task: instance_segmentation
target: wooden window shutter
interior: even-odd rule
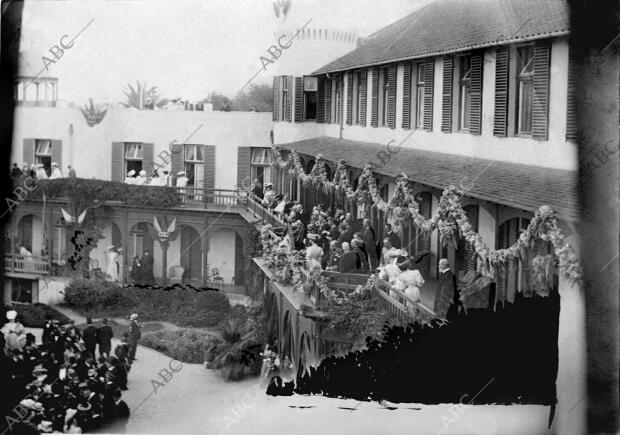
[[[368,70],[365,69],[361,71],[360,76],[361,83],[360,84],[361,87],[360,92],[360,106],[361,104],[360,113],[360,117],[359,122],[361,126],[366,126],[366,118],[367,96],[367,76]]]
[[[533,138],[540,140],[548,140],[548,123],[549,101],[549,84],[550,62],[550,45],[546,43],[535,44],[534,51],[534,75],[533,84],[534,88],[533,92],[532,133]]]
[[[372,88],[371,93],[371,127],[378,127],[378,71],[375,67],[372,72],[372,79],[371,84]]]
[[[388,108],[388,120],[387,124],[391,129],[395,129],[396,125],[396,98],[397,76],[397,66],[390,66],[388,69],[388,102],[387,100]]]
[[[325,115],[324,115],[326,123],[332,123],[332,114],[331,107],[332,103],[333,81],[330,79],[326,79],[324,88],[325,98]]]
[[[51,142],[52,162],[56,162],[61,170],[62,171],[63,170],[62,157],[62,141],[60,140],[52,140]]]
[[[495,99],[493,135],[500,137],[507,137],[509,90],[509,52],[507,47],[497,47],[496,52],[495,89]]]
[[[346,76],[347,80],[347,102],[346,109],[347,107],[346,122],[347,125],[352,125],[353,99],[353,72],[348,72]]]
[[[35,163],[35,139],[23,139],[23,163],[30,165]]]
[[[113,142],[112,145],[111,171],[111,181],[123,182],[125,176],[124,169],[124,149],[123,142]]]
[[[479,135],[481,134],[482,115],[482,85],[483,63],[483,58],[480,53],[472,54],[471,61],[470,95],[470,118],[469,133]]]
[[[237,151],[237,189],[249,189],[252,181],[250,178],[250,171],[251,147],[239,147]]]
[[[411,87],[412,65],[410,62],[404,63],[403,86],[403,96],[402,119],[402,129],[411,129]]]
[[[317,81],[318,81],[317,97],[317,104],[316,113],[317,123],[325,123],[325,91],[324,89],[326,85],[326,81],[324,77],[319,77]]]
[[[291,114],[293,102],[293,85],[294,79],[293,81],[293,76],[288,76],[286,77],[287,83],[288,101],[285,109],[286,119],[287,122],[291,122],[292,120]]]
[[[443,61],[443,78],[442,101],[442,119],[441,132],[451,133],[452,129],[452,105],[454,61],[453,57],[445,57]]]
[[[297,124],[297,122],[302,122],[303,88],[303,77],[295,77],[294,82],[295,80],[294,99],[294,120]]]
[[[176,185],[177,173],[184,170],[184,144],[171,144],[170,148],[172,156],[171,159],[171,176],[175,182],[171,185]]]
[[[273,77],[273,114],[272,119],[275,123],[279,121],[280,94],[280,77]]]
[[[343,83],[343,79],[342,75],[337,78],[336,77],[337,83],[336,91],[338,94],[336,108],[335,107],[336,113],[336,123],[340,124],[342,119],[342,105],[343,107],[342,101],[344,97]]]
[[[142,143],[143,156],[142,159],[142,167],[147,173],[147,177],[151,176],[154,171],[154,145],[151,143]]]
[[[425,74],[424,95],[424,117],[423,121],[424,129],[428,131],[432,131],[433,109],[433,99],[434,77],[434,60],[430,59],[425,62],[425,66],[424,70]]]
[[[575,75],[574,60],[572,50],[569,48],[568,65],[567,101],[566,122],[566,141],[575,141],[578,139],[577,118],[575,91]]]
[[[215,189],[215,145],[204,145],[203,148],[204,170],[204,180],[203,184],[205,189]]]

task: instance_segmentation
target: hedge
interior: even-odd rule
[[[179,204],[179,196],[174,187],[160,186],[141,186],[103,180],[76,178],[61,178],[55,179],[37,180],[37,187],[29,194],[29,198],[40,199],[44,193],[47,198],[91,198],[102,202],[111,201],[119,201],[134,206],[162,207],[161,208],[173,207]]]
[[[218,334],[211,331],[200,329],[179,329],[175,330],[162,330],[155,332],[148,332],[143,334],[140,340],[140,344],[163,353],[168,356],[182,362],[189,363],[205,363],[205,352],[212,346],[221,342]]]
[[[14,310],[18,313],[19,319],[24,326],[34,328],[40,328],[44,326],[46,322],[46,315],[50,315],[53,320],[58,320],[61,325],[66,324],[71,320],[68,317],[51,307],[42,303],[34,303],[30,304],[15,304],[12,306],[3,306],[2,311],[0,315],[3,320],[6,320],[5,311]]]
[[[65,289],[65,303],[85,315],[91,315],[101,317],[105,315],[109,317],[126,316],[133,312],[139,313],[141,320],[168,321],[180,326],[206,327],[215,326],[221,322],[231,310],[229,300],[224,294],[214,290],[196,291],[191,288],[178,286],[167,288],[122,287],[110,282],[99,280],[88,280],[79,278],[72,281]]]

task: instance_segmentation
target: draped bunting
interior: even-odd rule
[[[396,188],[393,196],[388,202],[381,198],[376,182],[376,177],[370,165],[365,166],[358,180],[358,187],[353,191],[344,160],[339,160],[332,180],[328,180],[325,169],[325,162],[321,154],[316,156],[315,164],[310,173],[306,174],[296,151],[292,150],[285,161],[275,149],[273,163],[299,177],[304,184],[312,184],[323,189],[327,192],[333,190],[344,191],[348,200],[373,207],[384,212],[396,222],[403,222],[410,219],[422,232],[429,233],[437,229],[443,242],[454,242],[460,237],[473,246],[476,253],[487,268],[503,266],[514,260],[528,261],[528,252],[531,252],[537,239],[552,243],[554,255],[538,255],[532,258],[533,277],[540,285],[536,286],[541,294],[546,294],[552,280],[552,271],[557,267],[564,277],[572,283],[580,284],[583,276],[582,268],[574,249],[567,243],[559,227],[556,214],[548,205],[542,205],[534,215],[528,226],[521,234],[515,244],[505,249],[491,250],[484,240],[473,228],[461,204],[464,191],[450,184],[442,193],[438,208],[433,217],[428,219],[421,215],[410,185],[412,181],[405,173],[396,178]]]

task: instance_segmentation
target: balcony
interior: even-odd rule
[[[35,274],[44,275],[49,275],[50,271],[48,259],[45,257],[23,256],[15,254],[5,254],[4,258],[5,260],[5,271],[15,273]]]
[[[274,214],[271,210],[267,209],[262,205],[262,201],[259,197],[254,194],[250,192],[242,192],[246,195],[246,202],[248,211],[253,214],[257,218],[262,219],[265,224],[269,224],[276,228],[284,228],[285,224],[283,220],[279,217]]]

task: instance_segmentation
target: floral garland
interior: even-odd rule
[[[548,205],[541,206],[515,244],[505,249],[491,250],[479,234],[475,232],[461,204],[461,199],[464,192],[451,185],[442,192],[438,209],[433,217],[428,219],[420,214],[420,208],[409,185],[411,181],[405,173],[396,179],[396,188],[393,196],[388,203],[381,197],[370,165],[365,166],[358,180],[357,189],[352,189],[347,170],[343,160],[339,160],[332,181],[327,180],[324,161],[321,154],[316,156],[316,162],[310,174],[305,174],[297,152],[292,150],[285,162],[274,152],[276,164],[283,168],[293,165],[289,173],[298,175],[304,184],[310,182],[327,190],[334,189],[344,191],[348,200],[354,201],[363,206],[370,206],[387,213],[398,224],[410,219],[423,232],[428,234],[437,229],[442,240],[453,241],[460,236],[473,246],[477,255],[485,262],[487,267],[500,266],[514,260],[524,260],[538,238],[552,243],[556,260],[553,264],[536,256],[532,260],[533,274],[536,280],[546,281],[550,265],[556,265],[566,279],[575,283],[581,283],[583,272],[576,253],[572,247],[565,242],[565,237],[559,228],[555,213]]]

